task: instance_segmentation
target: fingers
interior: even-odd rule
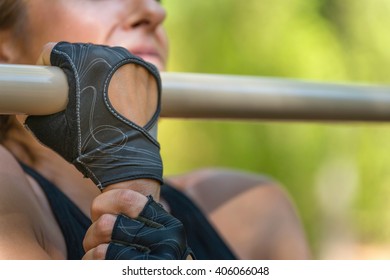
[[[98,249],[101,244],[108,244],[111,240],[112,232],[116,219],[119,214],[122,214],[135,219],[142,211],[147,201],[147,197],[135,191],[123,189],[112,189],[102,193],[96,197],[92,204],[91,213],[92,224],[89,229],[88,229],[83,242],[84,251],[89,252],[87,257],[95,257],[96,255],[101,253],[101,248]]]
[[[127,189],[112,189],[102,193],[95,198],[92,204],[91,211],[91,216],[92,222],[96,221],[104,214],[110,214],[114,215],[123,214],[127,216],[132,218],[136,218],[142,210],[148,200],[147,197],[135,191]]]
[[[148,202],[137,219],[132,219],[120,214],[115,223],[111,239],[110,245],[107,250],[106,255],[106,259],[155,259],[153,260],[162,259],[170,260],[186,259],[188,254],[192,253],[187,244],[186,236],[184,227],[182,223],[167,212],[149,196]]]
[[[49,42],[51,43],[48,43],[44,46],[42,51],[38,59],[36,64],[39,65],[49,66],[51,65],[50,60],[51,53],[53,49],[57,43],[53,42]]]
[[[85,255],[83,256],[83,260],[104,260],[105,258],[108,246],[108,244],[102,244],[98,246],[87,251]]]
[[[185,231],[183,224],[164,210],[151,196],[146,197],[136,192],[130,190],[114,189],[103,193],[97,197],[93,203],[92,211],[93,217],[93,222],[86,234],[83,245],[86,252],[84,259],[186,259],[192,252],[187,243]]]
[[[112,233],[117,216],[110,214],[103,215],[91,225],[87,231],[83,241],[83,249],[87,252],[100,245],[101,244],[108,244],[111,239]]]

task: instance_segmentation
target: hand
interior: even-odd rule
[[[85,176],[92,179],[103,192],[95,200],[92,210],[92,224],[85,238],[84,245],[86,252],[85,259],[140,259],[184,259],[189,253],[183,226],[180,222],[162,209],[151,197],[147,198],[145,194],[153,194],[158,197],[158,187],[162,180],[162,163],[158,143],[153,134],[160,110],[160,102],[161,82],[156,68],[122,48],[112,48],[87,44],[71,44],[64,42],[47,46],[40,59],[41,64],[58,66],[63,69],[68,79],[69,87],[69,103],[64,111],[48,116],[29,116],[26,121],[26,125],[42,143],[55,151],[78,168]]]
[[[42,143],[55,151],[78,168],[85,176],[91,178],[101,190],[110,185],[121,182],[138,179],[151,179],[162,183],[162,163],[159,144],[153,135],[157,122],[160,110],[161,81],[157,70],[154,66],[131,54],[125,49],[118,47],[112,48],[105,46],[86,44],[73,44],[63,42],[47,45],[40,59],[41,64],[62,67],[67,77],[69,85],[69,101],[65,110],[56,114],[45,116],[29,116],[26,121],[26,125]]]
[[[94,202],[92,208],[92,219],[93,223],[87,232],[83,245],[86,253],[83,259],[154,259],[154,260],[161,259],[184,259],[193,256],[190,249],[187,245],[185,232],[182,223],[168,213],[150,197],[144,196],[136,192],[129,190],[118,189],[105,192],[97,197]]]

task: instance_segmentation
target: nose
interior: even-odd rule
[[[144,28],[149,30],[153,30],[163,22],[166,16],[166,12],[164,8],[160,5],[159,1],[153,0],[129,0],[130,5],[128,6],[129,11],[129,15],[125,24],[127,28],[131,28],[133,29]]]

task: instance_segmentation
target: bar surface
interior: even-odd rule
[[[390,121],[390,87],[377,85],[345,84],[312,82],[288,79],[244,76],[179,73],[161,73],[163,86],[162,105],[161,117],[206,119],[285,120],[292,121],[296,120],[311,121]],[[54,113],[60,111],[66,106],[68,88],[65,75],[60,68],[54,67],[15,65],[2,64],[0,68],[0,114],[25,114],[38,115]]]
[[[68,84],[65,75],[61,69],[57,67],[34,66],[26,65],[20,65],[0,64],[0,114],[16,114],[43,115],[57,112],[65,108],[67,101]]]

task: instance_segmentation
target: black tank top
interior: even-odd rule
[[[167,202],[171,210],[171,214],[181,220],[185,227],[188,238],[188,242],[194,253],[197,259],[211,260],[212,259],[235,259],[234,255],[205,217],[197,206],[186,196],[172,187],[164,184],[161,189],[161,195]],[[68,260],[80,260],[84,254],[82,244],[84,236],[91,223],[90,219],[63,193],[53,184],[33,169],[21,163],[23,170],[36,180],[44,192],[49,202],[51,208],[63,234],[66,243],[67,253]]]

